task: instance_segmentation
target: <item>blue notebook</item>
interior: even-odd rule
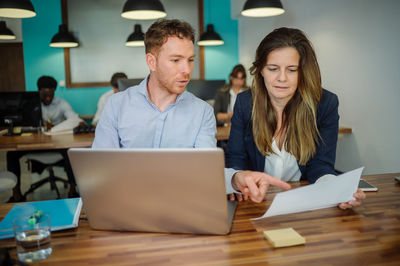
[[[42,210],[44,214],[50,214],[51,231],[55,231],[64,229],[73,228],[77,227],[82,206],[82,202],[81,198],[68,198],[70,199],[65,199],[42,201],[15,204],[14,206],[8,213],[0,223],[0,239],[10,238],[14,237],[12,222],[15,218],[24,215],[31,215],[38,210]]]

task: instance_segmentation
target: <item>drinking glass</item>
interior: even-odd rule
[[[50,240],[51,234],[50,219],[50,215],[44,214],[33,223],[29,221],[32,216],[20,216],[13,220],[13,228],[16,241],[16,245],[18,256],[21,261],[28,262],[32,262],[42,260],[50,256],[52,252],[51,244]]]

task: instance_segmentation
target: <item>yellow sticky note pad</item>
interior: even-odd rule
[[[298,245],[305,244],[306,241],[304,237],[303,237],[292,228],[287,228],[283,229],[273,230],[264,231],[264,237],[275,247],[284,247]]]
[[[21,136],[23,137],[27,137],[32,136],[32,133],[22,133]]]
[[[16,134],[20,134],[22,129],[21,127],[13,127],[13,133]]]

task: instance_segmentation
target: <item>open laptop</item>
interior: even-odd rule
[[[91,149],[72,148],[68,150],[68,154],[90,226],[94,229],[107,230],[207,234],[229,234],[236,205],[227,200],[224,175],[224,157],[223,150],[219,148],[200,149]]]

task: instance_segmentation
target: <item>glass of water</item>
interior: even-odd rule
[[[36,219],[34,223],[30,220],[32,216],[25,216],[17,217],[13,222],[14,236],[15,234],[17,252],[20,260],[26,262],[33,262],[45,259],[51,255],[52,251],[50,239],[51,235],[50,219],[50,215],[44,214],[39,217],[41,218]]]

